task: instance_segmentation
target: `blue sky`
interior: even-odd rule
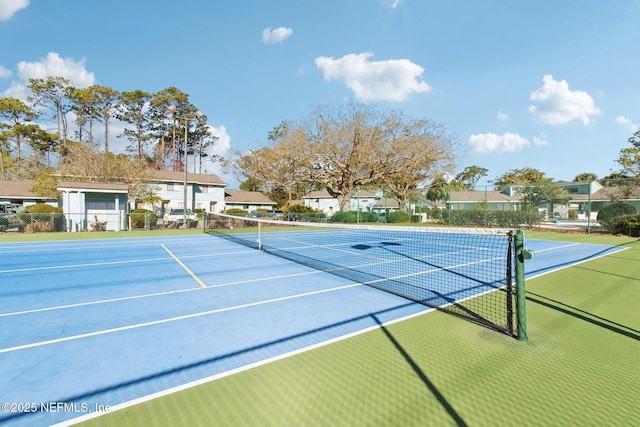
[[[0,0],[0,96],[27,97],[27,78],[61,74],[79,88],[99,83],[121,91],[141,89],[152,93],[172,85],[189,94],[191,102],[208,116],[211,128],[220,138],[216,151],[217,155],[264,146],[268,132],[281,121],[303,119],[317,106],[339,106],[353,99],[381,108],[400,110],[411,117],[428,118],[445,125],[459,142],[457,173],[471,164],[489,169],[485,183],[514,168],[532,167],[557,180],[571,180],[581,172],[594,172],[601,178],[618,169],[615,160],[640,123],[640,0],[523,1],[495,0],[476,1],[384,0],[308,0],[236,1],[192,0],[188,2],[113,0],[106,2],[79,0],[52,1]],[[220,175],[234,188],[238,185],[233,177],[223,175],[215,164],[203,168]],[[110,147],[115,150],[126,143],[111,136]],[[109,126],[116,133],[117,123]]]

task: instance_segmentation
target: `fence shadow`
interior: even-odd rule
[[[543,306],[584,321],[596,326],[603,328],[615,333],[640,341],[640,331],[613,321],[578,308],[539,294],[528,291],[526,300]]]

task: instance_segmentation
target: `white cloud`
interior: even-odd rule
[[[215,127],[209,126],[211,132],[214,136],[218,138],[212,148],[212,154],[216,155],[225,156],[230,150],[230,144],[231,138],[227,131],[225,126]]]
[[[545,146],[549,144],[547,140],[547,136],[544,132],[540,132],[539,136],[534,136],[533,139],[533,144],[536,146]]]
[[[600,109],[596,107],[593,99],[587,92],[581,91],[570,91],[568,84],[565,80],[559,81],[554,80],[552,75],[545,75],[543,79],[543,86],[532,92],[529,99],[539,104],[537,106],[533,105],[529,107],[529,111],[538,117],[541,123],[552,125],[560,125],[568,123],[574,120],[580,120],[585,126],[591,123],[591,117],[602,113]]]
[[[525,138],[517,134],[507,132],[502,135],[491,133],[470,135],[469,142],[474,152],[484,154],[482,153],[505,152],[515,152],[529,146],[530,142]]]
[[[72,85],[79,88],[86,87],[93,85],[95,81],[94,73],[86,71],[84,58],[77,62],[70,58],[61,58],[58,53],[53,52],[49,52],[46,57],[37,62],[29,62],[23,61],[17,64],[18,75],[22,80],[26,81],[30,78],[46,78],[50,76],[60,76],[70,80]]]
[[[6,21],[12,18],[13,15],[20,10],[27,8],[30,4],[30,0],[0,0],[0,21]]]
[[[210,154],[216,155],[224,157],[228,155],[231,149],[231,145],[230,144],[231,138],[227,131],[225,126],[221,126],[217,127],[209,126],[211,133],[218,138],[211,150]],[[223,171],[221,163],[216,161],[212,163],[203,164],[203,173],[213,173],[217,175],[226,182],[234,181],[234,177],[227,174]]]
[[[265,28],[262,32],[262,39],[263,43],[268,44],[280,43],[290,36],[293,32],[292,28],[281,27],[274,29],[269,28]]]
[[[416,80],[422,76],[424,69],[406,59],[379,61],[369,61],[373,53],[364,53],[360,54],[349,54],[337,59],[329,57],[319,57],[315,59],[315,64],[323,73],[325,81],[343,80],[347,87],[351,89],[359,100],[366,101],[392,101],[397,102],[406,100],[411,93],[428,92],[431,88],[426,82]]]
[[[500,109],[497,114],[498,120],[502,122],[509,120],[507,119],[509,118],[507,114],[503,113],[501,109]]]
[[[401,2],[401,0],[383,0],[383,3],[387,6],[393,9],[397,8]]]
[[[630,131],[630,132],[635,133],[640,127],[640,125],[634,122],[630,119],[626,117],[622,116],[617,116],[613,123],[624,127]]]
[[[8,78],[12,76],[12,71],[0,65],[0,78]]]
[[[12,81],[9,88],[0,94],[3,97],[7,97],[16,98],[21,100],[25,102],[30,94],[29,89],[24,85],[16,81]]]

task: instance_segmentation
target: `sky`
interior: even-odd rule
[[[283,121],[304,120],[316,107],[340,107],[353,100],[380,109],[402,111],[405,115],[442,124],[458,143],[456,173],[471,165],[489,169],[483,185],[514,169],[535,168],[554,180],[572,181],[579,173],[590,172],[601,178],[620,169],[616,159],[640,124],[640,0],[523,1],[501,0],[320,0],[244,0],[226,1],[210,0],[172,1],[0,0],[0,96],[26,99],[28,79],[62,75],[76,86],[105,85],[120,91],[142,90],[152,93],[173,86],[189,94],[191,103],[207,115],[212,132],[219,138],[213,152],[221,156],[266,146],[268,132]],[[205,164],[203,170],[220,175],[234,189],[238,178],[223,173],[218,164]],[[109,137],[112,151],[124,150],[125,140]],[[117,132],[118,124],[110,123],[110,132]]]

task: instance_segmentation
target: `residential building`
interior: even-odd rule
[[[640,212],[640,189],[636,186],[626,186],[606,187],[595,181],[588,182],[585,181],[581,182],[557,183],[569,193],[571,200],[569,204],[566,208],[554,206],[554,212],[559,212],[558,217],[564,218],[564,210],[576,210],[578,219],[596,219],[598,210],[615,200],[620,200],[633,206],[636,210],[636,212]]]
[[[490,210],[516,210],[521,202],[521,197],[510,191],[506,192],[492,191],[451,191],[448,198],[445,202],[446,208],[460,210],[473,210],[482,205],[486,206]]]
[[[8,181],[4,180],[0,180],[0,202],[7,202],[19,205],[23,208],[39,203],[46,203],[56,207],[60,206],[58,199],[51,199],[39,196],[31,192],[31,188],[35,185],[35,181],[29,180]]]
[[[371,212],[381,215],[400,210],[399,202],[394,199],[387,197],[383,197],[383,190],[380,189],[375,191],[367,190],[358,190],[353,193],[350,202],[350,211]],[[340,210],[338,200],[330,195],[326,190],[312,192],[303,197],[302,202],[303,205],[319,210],[329,216]],[[411,203],[409,207],[413,213],[418,206],[425,207],[431,207],[435,206],[430,202],[422,199],[415,203]]]
[[[400,206],[398,201],[392,198],[379,198],[371,209],[371,212],[375,213],[379,215],[386,215],[391,212],[395,212],[400,210]]]
[[[249,192],[228,189],[224,190],[225,195],[224,202],[226,211],[233,208],[245,210],[247,212],[253,212],[259,210],[273,210],[277,204],[261,193],[250,191]]]
[[[128,184],[84,182],[60,182],[57,188],[62,194],[62,206],[65,217],[67,231],[74,232],[87,230],[92,228],[104,231],[119,231],[128,229]]]
[[[224,188],[226,185],[217,175],[211,174],[199,174],[187,173],[186,182],[187,183],[186,194],[187,205],[186,208],[193,211],[197,209],[207,212],[219,213],[225,209],[225,192]],[[154,171],[154,177],[153,182],[159,187],[157,193],[162,200],[162,206],[159,210],[163,212],[167,211],[172,208],[184,208],[185,193],[184,189],[185,176],[184,172],[178,171],[163,171]]]
[[[314,191],[309,193],[303,197],[303,205],[322,212],[329,217],[340,210],[338,200],[329,194],[325,189],[321,191]]]

